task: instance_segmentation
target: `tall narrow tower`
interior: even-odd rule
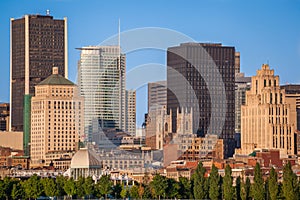
[[[67,19],[55,19],[49,15],[26,15],[19,19],[11,19],[10,42],[10,92],[11,118],[10,129],[16,131],[23,131],[24,121],[24,116],[27,117],[28,109],[24,105],[30,105],[30,96],[34,95],[36,85],[52,74],[52,67],[58,67],[60,74],[67,78],[68,75],[67,27]]]

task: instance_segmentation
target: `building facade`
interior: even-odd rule
[[[10,125],[12,131],[23,131],[24,118],[23,113],[24,107],[25,95],[34,95],[36,85],[52,74],[52,67],[57,66],[59,69],[59,73],[67,78],[68,74],[68,61],[67,30],[67,19],[54,19],[53,16],[47,15],[26,15],[19,19],[11,19],[10,26],[11,26],[10,33],[10,101],[11,121]]]
[[[241,131],[241,106],[245,104],[246,100],[246,91],[250,90],[251,86],[251,77],[246,77],[245,78],[244,73],[236,73],[235,76],[235,133],[240,133]]]
[[[257,74],[252,79],[251,90],[246,92],[246,103],[242,106],[241,121],[241,148],[242,154],[248,154],[252,153],[254,149],[279,149],[282,156],[293,155],[295,154],[294,132],[297,126],[296,113],[296,103],[295,99],[286,98],[285,90],[280,88],[279,83],[279,76],[274,75],[274,70],[270,69],[269,65],[264,64],[260,70],[257,70]]]
[[[168,48],[167,57],[167,88],[167,109],[172,111],[172,132],[176,132],[176,112],[177,108],[184,107],[189,109],[193,107],[194,126],[192,131],[202,137],[207,134],[211,134],[220,135],[220,138],[224,139],[224,157],[226,158],[233,155],[235,143],[234,141],[235,107],[234,99],[235,95],[235,62],[236,56],[234,47],[224,46],[221,44],[199,43],[185,43],[178,46]],[[220,125],[224,122],[223,126]]]
[[[289,99],[295,99],[296,101],[296,106],[297,120],[297,124],[296,131],[297,129],[295,136],[297,139],[296,138],[296,143],[295,147],[296,149],[297,155],[300,155],[300,85],[296,84],[289,84],[287,85],[283,85],[279,87],[282,87],[280,88],[285,90],[285,97]]]
[[[9,103],[0,103],[0,131],[9,131],[10,114],[10,108]]]
[[[78,64],[78,83],[80,90],[80,94],[85,98],[85,118],[84,116],[85,124],[85,135],[86,133],[90,142],[92,139],[92,124],[93,120],[98,120],[102,128],[115,128],[125,130],[126,126],[125,113],[125,94],[126,96],[125,87],[125,78],[126,66],[125,55],[121,54],[121,48],[118,46],[89,46],[80,48],[81,51],[80,56],[80,60]]]
[[[167,104],[167,90],[166,81],[160,81],[156,82],[148,83],[148,110],[146,128],[146,142],[147,146],[152,148],[153,149],[157,149],[156,132],[157,127],[156,126],[156,118],[159,113],[164,111],[163,110]]]
[[[136,133],[136,91],[134,90],[126,90],[126,100],[125,104],[126,106],[125,110],[126,114],[125,118],[126,120],[126,124],[125,131],[131,135],[135,135]]]
[[[31,167],[49,166],[51,162],[55,167],[58,166],[63,169],[69,168],[72,156],[78,150],[79,142],[85,140],[84,135],[84,120],[83,122],[84,103],[83,98],[79,96],[77,86],[73,83],[62,76],[58,74],[58,68],[54,67],[53,70],[53,74],[36,86],[35,95],[31,100],[31,122],[30,147]],[[60,164],[64,162],[64,166]]]

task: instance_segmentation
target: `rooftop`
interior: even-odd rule
[[[58,69],[59,68],[55,67],[53,69],[53,74],[48,77],[37,85],[75,85],[75,84],[64,77],[62,75],[58,74]]]

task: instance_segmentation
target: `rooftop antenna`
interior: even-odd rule
[[[48,8],[46,11],[46,15],[49,16],[50,14],[50,10]]]

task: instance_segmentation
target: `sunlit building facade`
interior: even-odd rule
[[[98,120],[102,129],[109,128],[113,128],[125,130],[126,126],[125,111],[125,97],[126,93],[125,88],[125,72],[126,68],[125,55],[121,53],[121,48],[118,46],[86,46],[78,49],[81,51],[78,66],[78,83],[80,90],[80,94],[85,98],[85,118],[84,116],[85,124],[85,133],[90,142],[92,139],[92,120]]]
[[[256,149],[279,149],[281,156],[295,155],[295,130],[297,127],[296,100],[292,98],[286,98],[285,90],[280,88],[279,76],[274,74],[274,70],[270,69],[269,65],[264,64],[261,69],[257,70],[257,75],[252,77],[251,90],[246,92],[246,103],[242,106],[241,119],[241,154],[250,154]]]
[[[72,157],[78,149],[80,140],[84,140],[83,127],[83,98],[78,95],[78,88],[75,84],[58,74],[58,68],[54,67],[53,70],[53,74],[36,86],[35,95],[31,100],[31,129],[30,146],[31,168],[38,167],[48,166],[52,163],[56,168],[65,169],[69,168]]]

